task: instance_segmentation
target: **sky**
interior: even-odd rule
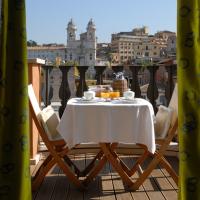
[[[176,19],[177,7],[176,0],[26,0],[26,5],[27,39],[36,41],[38,44],[51,43],[59,43],[66,44],[67,35],[66,32],[66,28],[69,21],[72,18],[77,28],[77,37],[79,40],[79,34],[85,32],[88,22],[92,18],[96,26],[96,35],[98,39],[98,42],[111,42],[111,33],[117,33],[123,31],[131,31],[132,29],[137,27],[148,26],[150,34],[154,34],[158,31],[167,30],[176,32]]]

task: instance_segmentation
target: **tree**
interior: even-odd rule
[[[30,40],[28,41],[27,42],[27,46],[37,46],[37,42],[33,41],[34,40]]]

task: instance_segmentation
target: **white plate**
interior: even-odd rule
[[[79,103],[95,103],[100,101],[100,99],[95,97],[96,98],[90,99],[92,100],[85,99],[83,96],[82,98],[78,98],[75,100]]]
[[[124,101],[135,101],[136,99],[137,98],[132,99],[128,99],[124,97],[119,98]]]
[[[122,97],[122,98],[115,100],[112,101],[112,103],[121,103],[134,104],[138,103],[137,99],[133,99],[133,100],[126,99]]]

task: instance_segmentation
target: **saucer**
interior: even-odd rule
[[[95,97],[90,99],[88,99],[83,96],[81,99],[81,100],[86,101],[93,101],[98,98]]]
[[[95,103],[100,101],[100,99],[96,97],[91,99],[87,99],[84,97],[80,98],[78,98],[75,100],[79,103]]]
[[[135,99],[127,99],[123,97],[122,98],[111,101],[114,103],[122,103],[135,104],[138,102],[137,99],[133,98]]]
[[[131,99],[123,97],[121,97],[122,100],[127,101],[135,101],[136,98]]]

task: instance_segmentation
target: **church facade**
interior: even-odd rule
[[[86,30],[86,32],[80,34],[80,39],[77,39],[76,37],[76,33],[77,29],[72,19],[71,19],[68,24],[67,29],[67,36],[66,55],[66,60],[69,61],[75,61],[77,62],[79,66],[93,66],[95,65],[96,57],[96,47],[97,43],[96,32],[96,27],[92,19],[88,22]]]

